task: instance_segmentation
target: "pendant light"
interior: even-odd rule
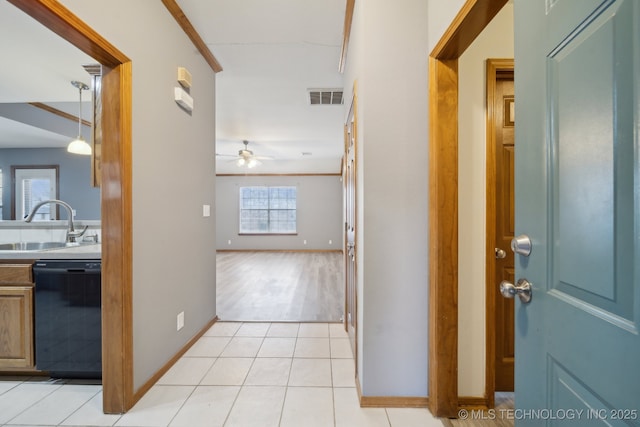
[[[72,141],[68,144],[67,151],[71,153],[85,155],[92,155],[92,149],[91,147],[82,136],[82,90],[88,90],[89,86],[81,82],[77,81],[72,81],[71,84],[79,90],[79,104],[78,127],[78,137]]]

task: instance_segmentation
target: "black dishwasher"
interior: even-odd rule
[[[37,369],[48,372],[52,378],[86,378],[97,379],[101,378],[101,260],[37,260],[33,267],[35,286],[35,359]]]

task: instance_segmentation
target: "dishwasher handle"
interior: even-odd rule
[[[39,268],[38,270],[34,269],[34,275],[45,274],[72,274],[81,273],[96,274],[100,274],[101,270],[98,268],[94,269],[90,268],[68,268],[64,269],[56,268]]]

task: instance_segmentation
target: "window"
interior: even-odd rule
[[[239,234],[296,234],[297,230],[296,221],[297,187],[240,187],[240,221]]]
[[[58,182],[59,170],[58,166],[11,166],[12,179],[16,183],[12,195],[14,210],[12,213],[13,219],[21,219],[26,217],[37,203],[45,200],[58,199]],[[52,206],[48,204],[41,207],[34,218],[34,221],[50,220],[58,218],[58,213],[57,206]]]

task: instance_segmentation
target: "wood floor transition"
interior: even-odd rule
[[[339,322],[343,316],[344,305],[343,256],[340,252],[218,252],[216,256],[217,292],[217,314],[221,321],[302,321]]]

